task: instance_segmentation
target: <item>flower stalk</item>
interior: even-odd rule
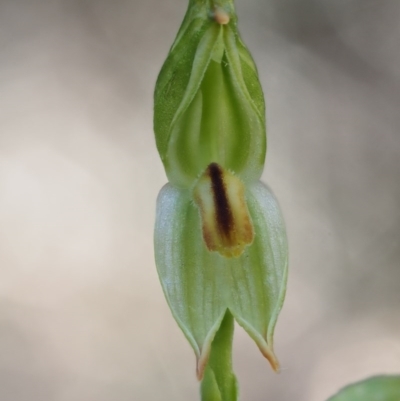
[[[238,394],[238,383],[232,369],[232,347],[234,328],[234,321],[233,317],[229,311],[227,311],[216,334],[212,343],[210,355],[207,366],[204,373],[204,377],[201,383],[201,397],[202,401],[230,401],[237,400]]]

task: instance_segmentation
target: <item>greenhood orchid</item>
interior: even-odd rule
[[[185,18],[159,76],[155,90],[154,125],[157,146],[169,181],[158,196],[155,230],[155,256],[159,277],[168,303],[174,317],[197,355],[197,376],[208,383],[203,394],[210,393],[209,399],[232,400],[225,394],[237,392],[235,383],[227,393],[218,381],[218,372],[207,373],[206,366],[213,358],[213,348],[218,349],[217,339],[223,337],[223,330],[233,329],[233,322],[228,321],[231,316],[250,334],[275,371],[279,371],[279,364],[273,350],[273,337],[275,325],[285,296],[287,273],[287,242],[283,219],[277,202],[270,189],[259,181],[264,166],[266,150],[266,132],[264,99],[255,64],[239,35],[233,0],[190,0]],[[228,332],[226,341],[232,341]]]

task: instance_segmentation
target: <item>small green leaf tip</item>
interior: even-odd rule
[[[400,376],[377,376],[346,387],[337,394],[327,401],[400,401]]]
[[[235,12],[231,1],[191,1],[184,21],[158,78],[155,91],[154,126],[157,146],[170,182],[181,187],[188,187],[210,163],[215,162],[239,175],[244,180],[258,180],[264,167],[266,147],[265,108],[263,95],[255,65],[250,54],[240,38],[237,28]]]

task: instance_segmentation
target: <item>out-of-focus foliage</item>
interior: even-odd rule
[[[350,385],[342,390],[336,395],[327,401],[400,401],[400,376],[380,376],[378,377],[374,377],[358,383]]]

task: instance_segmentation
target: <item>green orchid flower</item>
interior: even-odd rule
[[[250,334],[275,371],[279,371],[279,364],[273,349],[273,337],[275,325],[284,300],[287,276],[287,242],[284,223],[278,203],[270,189],[259,181],[264,166],[266,149],[265,109],[264,98],[254,61],[240,38],[232,0],[190,0],[187,13],[158,79],[155,92],[154,125],[157,146],[169,180],[158,196],[155,230],[155,256],[159,277],[172,314],[194,350],[197,358],[197,376],[203,380],[202,393],[204,400],[235,400],[237,395],[236,379],[231,371],[231,348],[233,329],[233,318]]]

